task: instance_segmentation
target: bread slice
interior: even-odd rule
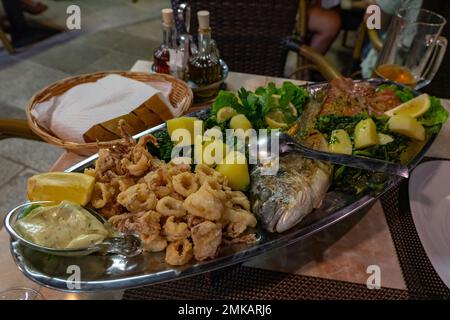
[[[151,98],[146,101],[143,105],[151,111],[152,111],[158,115],[162,120],[166,121],[173,118],[174,116],[171,111],[163,101],[159,95],[153,95]]]
[[[108,141],[121,138],[121,134],[118,127],[118,123],[120,119],[124,119],[127,123],[131,131],[130,133],[133,135],[143,131],[147,129],[147,127],[133,112],[128,114],[124,115],[108,121],[106,121],[100,124],[97,124],[90,128],[83,136],[84,140],[87,142],[104,141]],[[106,135],[105,132],[109,132],[113,135]]]
[[[140,120],[145,124],[147,128],[151,128],[158,125],[163,122],[159,115],[150,110],[144,105],[142,105],[133,111],[133,112],[137,117]]]
[[[172,119],[174,116],[170,108],[167,106],[159,95],[155,94],[141,105],[128,114],[94,125],[87,131],[83,135],[85,142],[108,141],[121,138],[119,129],[118,128],[118,123],[120,119],[124,119],[127,123],[133,135],[160,124],[167,120]]]

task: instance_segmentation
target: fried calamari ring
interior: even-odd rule
[[[166,197],[160,199],[157,204],[156,206],[156,210],[164,216],[170,216],[181,217],[186,215],[186,211],[184,207],[183,206],[183,202],[174,198],[170,196],[166,196]]]
[[[161,228],[160,223],[160,219],[161,215],[155,211],[152,210],[148,211],[144,211],[136,213],[126,213],[119,215],[113,216],[108,220],[111,225],[116,229],[124,233],[138,233],[141,237],[145,237],[147,238],[152,236],[154,237],[159,236]]]
[[[232,208],[241,208],[247,211],[250,211],[250,203],[248,199],[245,194],[240,191],[226,191],[227,196],[229,200],[226,205]]]
[[[84,174],[89,175],[95,178],[96,177],[96,173],[95,168],[87,168],[84,170]]]
[[[231,223],[242,223],[247,227],[255,227],[257,223],[257,221],[254,215],[250,212],[242,209],[236,208],[227,208],[223,216],[221,221],[226,224]]]
[[[170,242],[184,239],[189,237],[190,236],[190,232],[187,223],[183,222],[176,222],[174,216],[170,216],[166,221],[166,222],[163,227],[163,234],[166,238]]]
[[[143,247],[145,251],[152,252],[160,252],[167,248],[167,240],[159,235],[141,235],[140,238],[142,239],[143,243]]]
[[[134,185],[135,185],[135,181],[133,178],[129,177],[122,176],[118,176],[118,177],[112,179],[111,184],[115,185],[121,193],[122,192],[126,190],[130,187]]]
[[[152,162],[152,156],[148,151],[146,145],[150,140],[153,144],[157,139],[151,135],[147,135],[140,138],[137,144],[134,144],[127,156],[121,160],[121,164],[124,170],[128,172],[131,176],[141,176],[148,172],[151,166]]]
[[[94,186],[94,190],[93,191],[91,200],[91,204],[94,208],[99,209],[104,207],[111,201],[115,194],[115,188],[110,185],[106,183],[98,182],[96,182]]]
[[[172,160],[168,165],[168,174],[172,177],[184,172],[189,172],[191,171],[191,167],[189,164],[181,163],[176,163]]]
[[[196,178],[196,175],[190,172],[183,172],[174,176],[172,179],[173,187],[175,191],[185,197],[187,197],[191,194],[197,191],[199,187],[199,185]]]
[[[173,186],[167,171],[163,166],[155,171],[147,174],[144,178],[144,180],[148,187],[150,191],[153,191],[159,199],[169,195],[173,192]]]
[[[145,183],[141,183],[130,187],[124,191],[120,193],[117,197],[117,202],[128,209],[131,212],[145,211],[155,209],[157,203],[157,199],[155,194],[149,190]]]
[[[228,200],[226,192],[224,191],[222,187],[223,187],[221,183],[215,179],[209,179],[205,181],[201,187],[210,193],[215,197],[224,203]]]
[[[135,176],[140,176],[146,173],[149,169],[149,158],[145,155],[141,155],[136,162],[134,162],[126,158],[125,158],[121,160],[121,164],[123,167],[130,175]]]
[[[177,266],[183,265],[187,263],[192,259],[193,255],[193,250],[191,242],[187,239],[182,239],[184,240],[179,240],[171,243],[167,246],[165,260],[168,264],[172,265]]]
[[[194,193],[187,197],[183,204],[184,208],[186,209],[189,214],[207,219],[208,220],[215,221],[219,220],[224,212],[225,208],[222,201],[214,195],[214,193],[209,192],[207,186],[210,184],[205,183],[198,191]]]
[[[201,164],[201,163],[196,166],[195,171],[196,174],[200,185],[203,185],[205,181],[210,180],[210,179],[217,180],[221,184],[224,180],[224,176],[220,173],[212,168],[204,164]]]
[[[210,221],[205,221],[191,228],[191,236],[193,241],[194,247],[194,253],[196,260],[201,261],[210,258],[214,258],[222,241],[222,225],[219,223],[214,223]]]
[[[108,204],[103,207],[104,208],[99,209],[99,213],[106,218],[110,218],[117,215],[121,215],[124,211],[124,209],[119,203],[115,203],[109,202]]]
[[[242,234],[247,228],[247,226],[245,223],[239,222],[237,223],[231,223],[227,225],[226,230],[226,235],[232,238],[236,238]]]

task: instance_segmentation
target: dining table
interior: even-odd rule
[[[10,238],[3,227],[0,231],[0,291],[15,287],[32,288],[40,292],[45,299],[95,299],[152,298],[165,297],[163,291],[174,290],[166,296],[176,298],[176,290],[187,292],[202,284],[219,281],[227,292],[220,295],[221,285],[216,288],[217,292],[203,290],[197,297],[193,292],[191,297],[204,298],[290,298],[296,299],[307,298],[410,298],[417,290],[415,280],[426,276],[414,274],[422,270],[415,265],[414,251],[420,251],[417,235],[411,241],[416,247],[408,249],[409,244],[404,241],[415,235],[405,234],[406,222],[390,211],[400,211],[397,204],[403,195],[396,190],[373,202],[370,206],[303,240],[282,248],[273,250],[255,257],[236,267],[230,267],[230,272],[213,271],[214,275],[199,275],[196,279],[175,280],[167,284],[159,284],[141,289],[93,292],[63,292],[44,287],[25,277],[15,264],[10,252]],[[242,87],[252,90],[272,82],[278,85],[287,80],[299,85],[304,85],[305,81],[234,72],[230,71],[226,80],[227,90],[237,90]],[[434,158],[450,159],[450,125],[448,121],[425,156]],[[65,151],[49,170],[61,171],[86,158],[69,151]],[[130,71],[150,72],[151,61],[138,60]],[[212,105],[211,102],[199,104],[195,103],[188,112]],[[442,100],[442,104],[450,111],[450,100]],[[379,283],[374,282],[374,273],[378,273]],[[415,233],[412,226],[407,232]],[[238,284],[242,280],[245,284]]]

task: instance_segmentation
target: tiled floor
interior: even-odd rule
[[[169,0],[141,0],[134,5],[131,0],[88,0],[66,1],[41,0],[50,7],[44,15],[32,18],[43,23],[61,28],[65,25],[66,9],[69,4],[79,4],[82,15],[82,32],[65,32],[12,56],[0,48],[0,117],[13,118],[25,118],[25,108],[28,100],[35,92],[53,82],[75,74],[116,69],[127,70],[139,59],[148,59],[160,41],[160,9],[169,5]],[[31,175],[48,170],[51,165],[62,153],[62,149],[43,143],[19,139],[0,140],[0,216],[26,198],[26,181]]]

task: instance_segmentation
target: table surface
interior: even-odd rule
[[[406,289],[406,287],[390,233],[381,205],[379,201],[366,211],[346,219],[326,230],[314,235],[306,240],[256,257],[249,261],[245,265],[258,268],[357,283],[366,284],[369,275],[367,271],[369,266],[376,265],[380,267],[381,273],[381,286],[391,288]],[[9,251],[9,237],[3,227],[0,234],[0,291],[13,287],[30,287],[40,291],[48,299],[120,299],[124,291],[92,293],[65,293],[42,287],[26,278],[18,269],[13,261]],[[287,79],[231,72],[227,80],[228,90],[236,90],[242,87],[252,90],[271,81],[280,84]],[[444,158],[450,158],[450,124],[447,123],[427,155]],[[65,152],[55,163],[50,170],[55,171],[61,171],[85,158],[69,152]],[[138,61],[131,71],[145,71],[150,70],[148,61]],[[442,100],[445,107],[450,111],[450,100]],[[305,82],[295,80],[288,80],[300,84]]]

